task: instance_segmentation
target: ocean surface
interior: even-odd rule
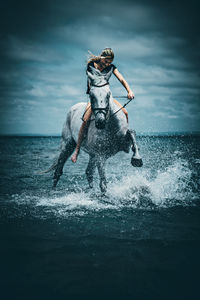
[[[108,160],[106,169],[108,184],[107,194],[103,197],[100,192],[98,173],[95,174],[94,189],[89,190],[85,174],[88,160],[88,155],[81,151],[78,162],[74,164],[69,160],[65,163],[64,171],[56,190],[52,190],[52,174],[41,175],[41,172],[49,168],[59,152],[60,137],[0,137],[0,158],[1,162],[0,175],[1,180],[0,209],[0,299],[105,299],[200,299],[200,194],[200,135],[174,135],[138,136],[137,139],[144,164],[142,168],[133,168],[130,162],[132,153],[121,152]]]

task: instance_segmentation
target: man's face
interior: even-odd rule
[[[110,58],[108,58],[104,57],[106,58],[101,58],[101,64],[104,68],[108,66],[112,63],[113,60]]]

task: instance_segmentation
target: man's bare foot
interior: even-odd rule
[[[78,155],[79,154],[75,152],[72,156],[71,159],[73,163],[76,163]]]

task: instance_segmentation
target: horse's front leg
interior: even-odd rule
[[[132,157],[131,162],[134,167],[141,167],[143,164],[142,159],[139,153],[139,149],[137,144],[136,141],[136,135],[135,131],[129,130],[128,129],[128,134],[129,134],[131,139],[132,145],[133,156]]]
[[[105,173],[105,164],[106,160],[102,158],[100,158],[99,160],[98,158],[97,165],[97,166],[100,178],[100,186],[99,184],[102,193],[105,193],[107,189],[107,183]]]
[[[95,170],[96,165],[95,156],[90,155],[88,165],[86,170],[86,174],[90,189],[91,188],[93,188],[93,177]]]

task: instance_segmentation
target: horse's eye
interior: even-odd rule
[[[90,94],[90,99],[93,100],[94,99],[94,95],[92,94]]]

